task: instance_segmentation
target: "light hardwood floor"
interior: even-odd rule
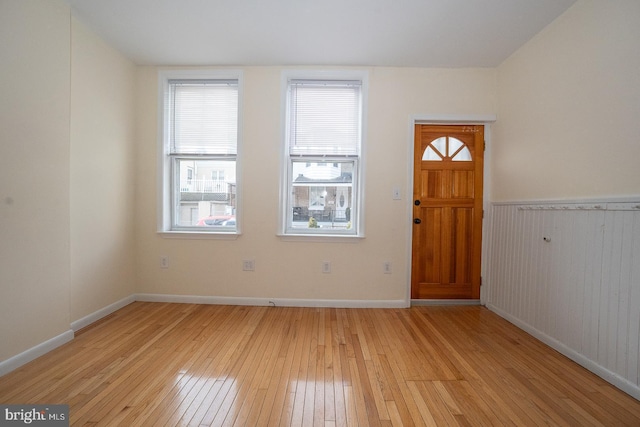
[[[69,403],[71,425],[162,426],[185,425],[309,426],[514,425],[577,425],[640,425],[640,403],[482,307],[415,307],[408,309],[345,309],[223,306],[135,302],[78,333],[72,341],[0,379],[0,403]]]

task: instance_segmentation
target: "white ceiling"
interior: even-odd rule
[[[495,67],[567,9],[576,0],[262,0],[68,0],[77,18],[137,64],[154,65],[338,65],[424,67]]]

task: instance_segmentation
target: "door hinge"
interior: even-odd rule
[[[483,281],[482,275],[480,278],[480,287],[482,287]]]
[[[483,151],[486,151],[486,141],[483,141]]]
[[[485,211],[483,208],[482,213],[482,219],[486,218],[485,217]]]

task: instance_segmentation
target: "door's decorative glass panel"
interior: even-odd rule
[[[471,152],[467,146],[461,141],[458,138],[448,137],[440,137],[429,143],[424,152],[422,158],[423,161],[441,161],[445,160],[460,161],[472,161]]]
[[[447,156],[447,141],[446,137],[441,137],[431,142],[430,145],[431,146],[437,150],[438,152],[442,154],[442,158]]]
[[[471,161],[471,154],[469,149],[465,146],[456,153],[454,155],[452,158],[453,161]]]
[[[447,153],[448,157],[454,157],[455,153],[463,147],[464,147],[464,143],[458,139],[456,138],[450,137],[449,140],[448,148],[448,152]]]
[[[425,151],[423,155],[422,160],[437,161],[441,161],[444,157],[437,152],[430,146],[428,146]]]

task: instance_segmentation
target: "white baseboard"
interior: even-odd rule
[[[105,317],[118,310],[135,301],[135,296],[133,294],[129,296],[124,298],[82,318],[75,321],[71,323],[71,328],[74,333],[83,328]]]
[[[75,332],[135,301],[135,295],[131,295],[71,323],[69,330],[65,332],[4,361],[0,361],[0,376],[4,375],[37,358],[66,343],[73,340]]]
[[[405,300],[334,300],[300,299],[266,298],[240,297],[204,296],[188,295],[153,294],[135,294],[135,301],[156,302],[181,303],[222,305],[270,306],[301,307],[322,307],[345,308],[406,308],[408,305]]]
[[[467,306],[476,305],[481,305],[481,301],[478,299],[411,299],[411,306],[459,306],[463,305]]]
[[[570,348],[563,343],[534,328],[528,324],[492,305],[488,304],[486,307],[493,312],[562,354],[613,385],[638,400],[640,400],[640,387],[583,355]]]
[[[59,335],[37,345],[21,353],[6,360],[0,362],[0,376],[4,375],[26,364],[64,344],[74,339],[74,332],[70,329]]]

